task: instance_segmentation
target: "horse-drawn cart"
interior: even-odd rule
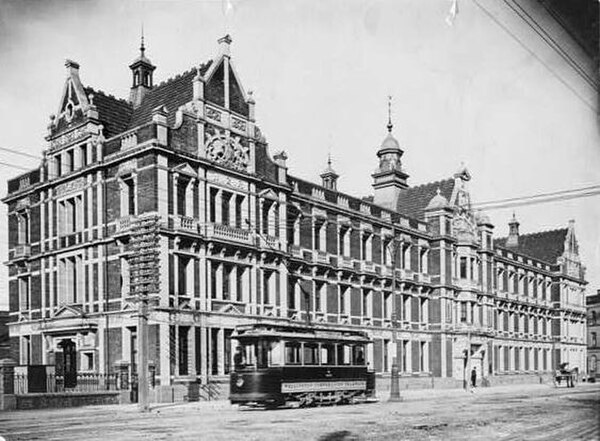
[[[554,386],[557,387],[564,383],[566,387],[573,387],[577,384],[579,375],[578,368],[568,369],[568,363],[561,363],[560,368],[555,372],[554,379]]]

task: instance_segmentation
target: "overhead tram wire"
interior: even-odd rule
[[[472,208],[476,210],[490,211],[522,206],[527,206],[540,204],[544,203],[559,202],[600,195],[600,184],[597,184],[589,186],[546,193],[542,193],[519,197],[509,198],[473,203]],[[167,200],[149,195],[138,194],[138,199],[150,201],[156,200],[161,202],[168,203]],[[18,165],[0,161],[0,166],[4,166],[26,171],[32,171],[32,169]],[[12,149],[0,148],[0,150],[8,151],[37,159],[41,159],[39,157]],[[278,225],[284,222],[288,226],[292,226],[296,220],[286,219],[279,221]],[[314,216],[301,212],[301,218],[306,219],[315,218]],[[207,199],[202,196],[199,201],[206,203]],[[198,224],[202,226],[212,222],[203,222]]]

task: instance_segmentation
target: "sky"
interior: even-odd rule
[[[44,138],[50,115],[56,113],[66,74],[64,59],[78,61],[83,84],[127,99],[132,78],[128,66],[138,54],[140,31],[143,23],[148,56],[157,67],[154,82],[160,82],[212,58],[218,52],[217,39],[227,33],[232,35],[232,61],[246,91],[254,90],[257,122],[268,141],[271,154],[284,149],[288,154],[289,174],[317,181],[330,153],[339,178],[338,189],[358,197],[372,194],[371,175],[377,164],[375,153],[386,134],[388,94],[393,96],[392,117],[394,133],[405,153],[402,160],[411,186],[450,177],[464,161],[472,175],[470,189],[474,203],[577,188],[600,183],[600,160],[597,92],[560,52],[585,68],[590,66],[574,43],[551,20],[547,24],[559,49],[539,38],[523,20],[494,0],[459,0],[457,17],[448,21],[451,0],[230,0],[231,8],[222,0],[134,1],[0,1],[0,147],[38,156],[46,146]],[[523,233],[564,227],[573,218],[592,293],[600,287],[600,196],[514,208]],[[0,195],[6,195],[6,179],[22,173],[17,167],[36,167],[37,159],[0,150]],[[513,209],[489,210],[497,236],[505,236]],[[0,255],[7,258],[6,206],[0,208]],[[6,266],[0,271],[0,308],[7,306]]]

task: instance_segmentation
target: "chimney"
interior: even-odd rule
[[[513,216],[509,224],[509,234],[506,243],[506,247],[518,247],[519,241],[519,223],[516,218],[514,211]]]
[[[220,53],[225,56],[229,57],[230,55],[230,45],[232,41],[231,36],[228,34],[223,37],[217,40],[220,48]]]

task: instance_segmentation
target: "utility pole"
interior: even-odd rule
[[[397,334],[398,330],[397,303],[397,283],[396,268],[397,242],[395,236],[390,243],[391,246],[393,243],[391,256],[392,274],[392,341],[395,352],[392,359],[391,378],[390,393],[389,402],[398,402],[402,401],[402,397],[400,396],[399,377],[399,370],[397,357],[398,351],[398,347]]]
[[[141,412],[147,412],[149,408],[148,355],[148,311],[150,295],[159,293],[159,284],[158,243],[159,239],[158,232],[158,225],[159,217],[155,214],[139,216],[133,223],[130,246],[133,254],[130,260],[131,298],[138,303],[138,336],[137,340],[138,358],[138,407]]]

